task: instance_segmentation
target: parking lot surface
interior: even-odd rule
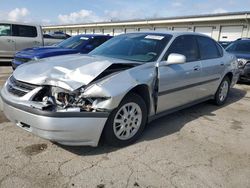
[[[218,107],[208,102],[200,104],[167,116],[157,120],[148,125],[141,139],[133,145],[123,148],[114,148],[101,144],[98,148],[86,147],[68,147],[55,144],[35,136],[17,127],[6,119],[0,110],[0,187],[92,187],[97,188],[116,187],[207,187],[240,187],[245,188],[250,186],[250,85],[238,84],[232,89],[227,104],[222,107]],[[2,85],[11,72],[11,68],[1,66],[0,71],[0,85]]]

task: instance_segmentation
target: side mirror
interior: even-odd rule
[[[186,62],[186,57],[184,55],[175,53],[171,53],[168,57],[168,58],[166,62],[167,65],[174,64],[182,64]]]

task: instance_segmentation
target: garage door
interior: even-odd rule
[[[154,29],[156,30],[154,31],[161,32],[165,32],[169,30],[167,27],[159,27]]]
[[[104,29],[104,34],[107,35],[113,36],[113,29]]]
[[[121,34],[123,34],[124,33],[124,29],[114,29],[114,36]]]
[[[131,33],[136,32],[136,29],[134,28],[126,28],[126,33]]]
[[[204,34],[205,35],[212,37],[210,36],[212,36],[212,32],[213,28],[211,27],[195,27],[195,32]]]
[[[94,29],[94,34],[103,34],[103,33],[102,29]]]
[[[87,29],[86,32],[86,34],[93,34],[93,30],[91,29]]]
[[[78,35],[78,30],[72,30],[72,36]]]
[[[85,34],[85,29],[79,29],[79,34]]]
[[[154,31],[152,29],[148,28],[140,28],[139,31],[141,32],[145,32]]]
[[[66,30],[66,34],[71,35],[72,35],[72,31],[70,30]]]
[[[176,31],[184,32],[188,31],[188,27],[174,27],[173,30]]]
[[[222,26],[221,28],[220,39],[218,40],[223,41],[233,41],[237,39],[242,37],[243,27],[244,26]]]

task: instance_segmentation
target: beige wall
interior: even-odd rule
[[[196,28],[201,28],[197,30],[202,31],[201,27],[207,28],[211,28],[212,27],[211,31],[211,35],[209,34],[211,37],[218,41],[220,39],[222,28],[228,26],[238,26],[243,28],[241,35],[240,33],[238,37],[250,37],[250,19],[248,23],[247,20],[232,21],[228,20],[230,21],[218,21],[208,22],[184,23],[158,24],[157,23],[153,25],[152,24],[148,25],[133,25],[124,23],[124,25],[116,26],[112,27],[108,26],[107,27],[103,26],[87,26],[83,27],[75,26],[77,27],[71,26],[65,26],[65,28],[59,27],[61,28],[57,28],[49,29],[43,28],[45,32],[49,32],[58,30],[62,30],[71,35],[75,35],[81,33],[92,33],[116,35],[120,33],[125,33],[127,30],[128,32],[135,31],[147,31],[145,30],[151,31],[158,30],[160,27],[160,31],[164,31],[164,28],[166,28],[166,32],[168,30],[187,31],[191,32],[195,32]],[[205,31],[203,33],[207,34]],[[70,27],[72,28],[67,28]]]

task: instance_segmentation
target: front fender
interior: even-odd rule
[[[118,107],[118,106],[126,94],[134,88],[139,85],[146,85],[149,87],[150,95],[151,96],[155,82],[156,74],[155,66],[150,64],[146,65],[141,65],[131,69],[123,71],[117,74],[108,77],[100,81],[101,82],[94,83],[86,88],[84,92],[84,97],[89,97],[104,98],[104,100],[100,99],[94,105],[93,103],[93,108],[99,109],[103,109],[112,110]]]

